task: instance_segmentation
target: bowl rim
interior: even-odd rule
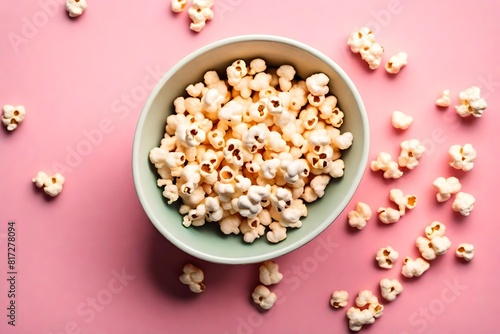
[[[216,256],[202,252],[185,244],[161,224],[157,221],[156,216],[146,201],[145,191],[139,179],[140,161],[138,157],[140,149],[139,140],[143,132],[147,113],[165,83],[180,69],[188,63],[203,54],[219,47],[234,43],[260,41],[273,42],[285,44],[304,50],[318,58],[334,70],[346,84],[358,106],[364,135],[361,145],[362,149],[360,165],[354,176],[354,184],[345,195],[343,211],[354,195],[360,184],[363,177],[368,159],[370,134],[368,118],[364,104],[358,90],[348,75],[337,63],[320,51],[302,42],[283,36],[264,34],[249,34],[225,38],[208,44],[192,52],[173,65],[160,79],[150,93],[140,113],[134,134],[132,152],[132,167],[133,179],[137,195],[142,207],[149,219],[160,233],[169,241],[182,251],[199,259],[214,263],[229,264],[247,264],[261,262],[287,254],[305,245],[321,234],[337,219],[338,215],[328,223],[321,224],[309,234],[297,241],[270,253],[236,258]]]

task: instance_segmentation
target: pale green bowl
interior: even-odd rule
[[[361,98],[355,86],[343,70],[328,57],[307,45],[287,38],[265,35],[245,35],[226,39],[213,43],[198,50],[183,59],[167,72],[153,90],[142,111],[136,129],[133,146],[133,174],[136,190],[142,206],[155,227],[171,242],[184,251],[198,258],[212,262],[230,264],[244,264],[260,262],[286,254],[302,246],[317,236],[329,226],[346,207],[359,185],[367,162],[369,147],[369,127],[365,109]],[[329,183],[324,197],[313,203],[308,205],[309,214],[303,221],[303,226],[298,229],[289,229],[287,239],[277,244],[270,244],[264,236],[250,244],[244,242],[241,235],[223,235],[216,223],[209,223],[202,227],[194,227],[186,228],[181,224],[182,218],[178,211],[178,205],[168,205],[156,183],[158,176],[154,167],[149,161],[149,151],[159,145],[164,132],[166,118],[173,110],[173,101],[176,97],[186,94],[184,90],[189,84],[201,81],[205,72],[209,70],[217,70],[222,76],[227,66],[237,59],[250,60],[257,57],[265,59],[269,66],[287,64],[292,64],[297,70],[297,74],[303,78],[318,72],[323,72],[330,77],[330,91],[337,96],[341,110],[345,113],[344,122],[340,130],[353,132],[354,140],[352,147],[342,153],[345,164],[345,176]]]

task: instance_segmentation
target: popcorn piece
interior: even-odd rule
[[[367,290],[361,290],[355,300],[356,307],[363,308],[367,307],[368,310],[373,314],[374,318],[376,318],[380,317],[383,313],[383,307],[384,306],[379,303],[377,298],[371,291]]]
[[[361,290],[358,294],[355,300],[355,302],[356,306],[361,307],[374,303],[378,303],[378,300],[376,296],[369,290]]]
[[[430,225],[425,228],[425,233],[426,237],[430,240],[437,236],[441,237],[445,235],[446,228],[444,224],[443,224],[438,221],[433,221]]]
[[[258,73],[264,72],[266,69],[267,68],[266,63],[263,59],[258,58],[254,58],[249,64],[250,68],[248,71],[249,76],[250,75],[254,75]]]
[[[463,192],[459,192],[456,196],[454,202],[453,200],[452,207],[453,211],[458,212],[462,215],[465,216],[469,216],[469,215],[473,208],[475,202],[475,198],[470,194]]]
[[[393,74],[397,74],[402,68],[408,64],[408,59],[407,61],[408,56],[407,53],[403,52],[399,52],[391,57],[387,63],[385,64],[385,68],[388,73]]]
[[[381,294],[384,299],[388,301],[392,301],[395,300],[398,295],[403,291],[403,288],[400,282],[396,279],[392,279],[384,278],[379,283],[381,291]]]
[[[379,249],[376,254],[375,260],[377,261],[379,266],[382,268],[387,269],[391,269],[398,258],[399,257],[399,253],[391,247],[387,246]]]
[[[211,8],[214,4],[214,0],[194,0],[191,6],[188,10],[188,14],[192,22],[190,25],[190,29],[196,32],[200,32],[205,26],[207,21],[213,19],[213,12]]]
[[[277,298],[276,294],[270,291],[266,286],[262,285],[258,285],[254,290],[252,294],[252,297],[255,304],[259,305],[262,309],[267,310],[269,310],[274,304],[277,300]]]
[[[450,97],[450,90],[446,89],[447,90],[443,90],[442,93],[441,97],[438,98],[435,103],[437,106],[445,108],[449,106],[451,102]]]
[[[393,161],[391,155],[382,151],[377,157],[377,159],[372,161],[370,165],[372,171],[377,171],[381,170],[384,171],[383,178],[392,178],[396,179],[401,177],[403,174],[403,172],[399,170],[397,162]]]
[[[419,236],[416,240],[416,245],[420,252],[422,257],[426,260],[434,260],[437,256],[437,254],[433,247],[431,240],[428,239],[422,236]]]
[[[239,227],[241,223],[241,219],[239,216],[235,215],[231,215],[226,217],[219,221],[220,230],[226,235],[231,234],[238,234],[241,232],[240,231]]]
[[[186,5],[188,1],[186,0],[171,0],[171,10],[176,13],[182,12],[184,10]]]
[[[390,200],[394,202],[398,207],[401,216],[405,214],[407,208],[408,209],[412,209],[416,206],[417,202],[417,197],[414,195],[404,195],[402,191],[399,189],[391,189],[390,192]]]
[[[337,290],[332,293],[331,301],[330,299],[330,304],[334,309],[342,308],[346,306],[347,306],[348,298],[348,292],[344,290]]]
[[[232,65],[227,68],[226,71],[227,76],[229,85],[234,86],[238,84],[241,80],[241,79],[247,75],[248,71],[246,64],[244,60],[239,59],[233,62]]]
[[[433,248],[437,255],[442,255],[446,253],[447,251],[451,246],[451,242],[447,236],[436,236],[431,239],[431,244]]]
[[[329,91],[329,89],[328,84],[329,80],[328,76],[323,73],[317,73],[310,76],[306,79],[306,85],[308,90],[312,95],[317,96],[321,96],[326,95]]]
[[[48,176],[45,172],[40,171],[32,180],[38,188],[43,188],[44,192],[49,196],[54,197],[58,195],[62,191],[62,187],[65,181],[65,179],[62,175],[58,173],[52,176]]]
[[[426,271],[430,268],[430,264],[422,258],[417,258],[414,260],[409,257],[405,257],[403,261],[402,274],[404,276],[408,278],[417,277],[419,277]]]
[[[279,272],[279,265],[273,261],[268,260],[270,261],[266,261],[260,265],[259,270],[259,279],[262,284],[266,285],[270,285],[279,283],[282,279],[283,278],[283,274]]]
[[[285,239],[287,235],[286,234],[286,227],[282,226],[279,222],[274,222],[269,225],[270,232],[269,230],[266,235],[269,242],[273,243],[277,243]]]
[[[348,214],[348,219],[349,225],[358,229],[359,230],[363,229],[366,225],[367,221],[371,218],[372,214],[372,212],[370,208],[367,204],[362,202],[358,202],[355,206],[354,210],[350,211]]]
[[[183,268],[183,274],[179,275],[179,280],[184,284],[188,285],[191,291],[195,293],[200,293],[205,290],[204,275],[203,271],[199,268],[188,262]]]
[[[239,227],[240,231],[243,235],[243,240],[247,243],[253,243],[254,241],[265,233],[265,226],[262,225],[258,217],[254,217],[256,218],[250,218],[243,221],[242,222]]]
[[[292,85],[292,81],[295,77],[296,71],[293,66],[289,65],[281,65],[277,70],[276,74],[278,75],[279,79],[279,84],[280,88],[283,92],[287,92],[291,89]]]
[[[16,129],[19,124],[24,120],[26,112],[24,106],[21,105],[17,106],[8,105],[4,105],[2,109],[2,122],[6,127],[8,131],[12,131]]]
[[[455,253],[458,258],[462,258],[466,261],[470,261],[473,259],[474,255],[474,247],[472,244],[468,243],[462,243],[458,245]]]
[[[368,48],[364,48],[360,50],[361,58],[367,62],[371,70],[375,70],[376,69],[380,66],[384,49],[380,44],[375,42],[375,43],[371,44]]]
[[[388,208],[384,208],[380,207],[377,211],[379,214],[378,216],[380,221],[385,224],[392,224],[398,222],[401,216],[401,215],[400,211],[389,207]]]
[[[461,185],[459,181],[456,177],[449,177],[445,179],[444,177],[437,177],[433,182],[434,187],[438,192],[436,196],[438,202],[443,202],[448,200],[451,196],[451,195],[456,193],[461,190]]]
[[[361,330],[364,325],[371,324],[375,322],[375,318],[373,314],[370,310],[366,309],[362,310],[356,307],[350,307],[346,313],[349,321],[349,329],[356,332]]]
[[[461,103],[457,106],[455,106],[456,112],[462,117],[467,117],[471,115],[477,118],[481,117],[484,111],[487,107],[487,103],[484,99],[480,97],[480,87],[473,86],[459,93],[459,101]]]
[[[356,31],[351,33],[347,42],[348,45],[353,53],[359,53],[363,49],[369,46],[375,42],[375,37],[372,31],[367,27],[363,27]]]
[[[77,17],[83,14],[87,7],[87,3],[86,0],[66,0],[66,9],[70,17]]]
[[[415,139],[405,140],[405,141],[401,142],[400,146],[401,148],[401,152],[398,158],[398,163],[400,167],[405,167],[409,169],[414,169],[418,164],[418,159],[421,157],[425,150],[425,146],[421,144],[419,140]]]
[[[333,142],[339,149],[344,150],[345,150],[351,146],[353,141],[353,134],[350,132],[344,132],[343,134],[336,136],[333,140]]]
[[[413,117],[408,115],[407,115],[400,111],[394,111],[392,114],[392,118],[391,123],[392,121],[392,126],[397,129],[405,130],[411,125],[413,121]]]
[[[471,144],[465,144],[464,146],[454,145],[450,146],[449,150],[450,162],[450,166],[456,169],[460,169],[464,171],[470,171],[474,166],[474,161],[476,157],[476,151]]]

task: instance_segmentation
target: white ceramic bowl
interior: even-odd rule
[[[136,129],[133,146],[133,174],[136,190],[141,203],[149,218],[158,230],[171,242],[179,248],[198,258],[212,262],[231,264],[244,264],[260,262],[286,254],[302,246],[320,234],[335,220],[348,204],[360,183],[367,161],[369,146],[369,126],[363,102],[355,86],[345,72],[327,56],[307,45],[284,37],[264,35],[245,35],[222,40],[203,47],[184,58],[168,71],[152,91],[141,113]],[[184,90],[189,84],[202,81],[204,73],[209,70],[216,70],[222,77],[225,73],[225,69],[236,59],[250,60],[256,58],[264,58],[269,66],[287,64],[294,65],[298,76],[305,78],[315,73],[322,72],[330,77],[330,90],[338,99],[338,105],[345,115],[341,130],[353,132],[354,138],[353,146],[343,152],[342,157],[345,163],[345,175],[341,178],[331,181],[326,190],[324,197],[308,205],[309,214],[303,220],[303,226],[298,229],[289,229],[287,238],[278,244],[269,243],[264,236],[258,239],[252,244],[245,243],[240,235],[222,235],[216,223],[208,223],[201,227],[192,227],[186,228],[181,224],[182,218],[178,211],[178,205],[168,205],[156,183],[158,176],[154,167],[150,162],[148,156],[151,149],[158,146],[164,134],[166,116],[173,112],[173,101],[176,97],[186,94]]]

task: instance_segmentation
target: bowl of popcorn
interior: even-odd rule
[[[185,57],[168,71],[152,91],[139,117],[133,144],[133,177],[139,200],[152,223],[172,243],[192,256],[211,262],[231,264],[255,263],[278,257],[299,248],[319,235],[340,215],[356,191],[365,170],[369,148],[369,125],[362,100],[355,86],[343,70],[327,56],[307,45],[284,37],[265,35],[246,35],[225,39],[206,46]]]

